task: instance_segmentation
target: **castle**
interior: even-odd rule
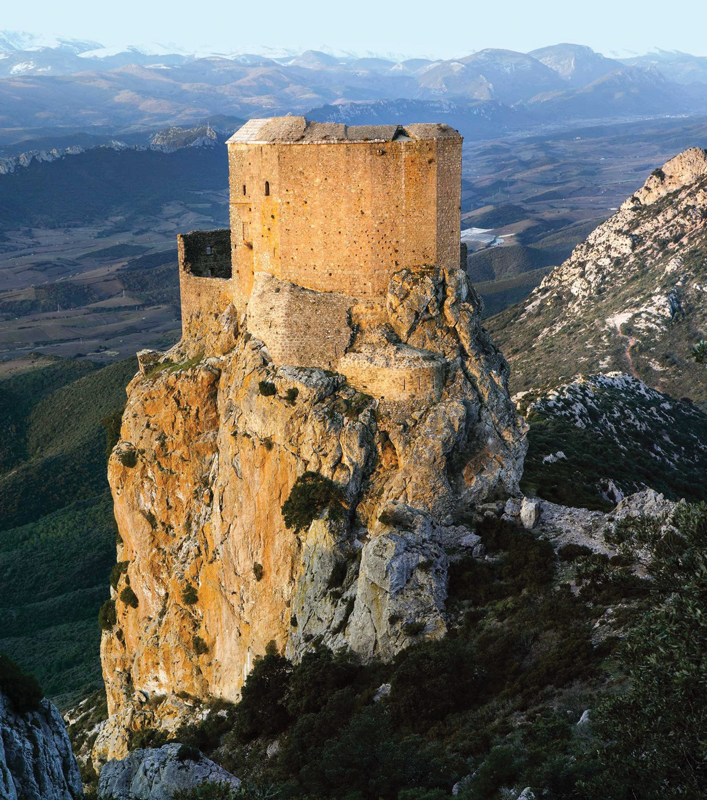
[[[352,385],[377,396],[430,396],[442,379],[443,363],[423,351],[400,347],[386,354],[382,347],[350,352],[357,331],[385,322],[386,298],[391,277],[400,270],[449,269],[460,266],[461,136],[447,125],[435,124],[356,126],[308,121],[302,116],[250,120],[227,141],[230,181],[230,229],[191,233],[178,236],[183,330],[184,338],[205,336],[226,307],[233,306],[252,334],[263,341],[276,364],[334,369],[345,374]]]

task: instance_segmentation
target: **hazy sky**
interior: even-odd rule
[[[197,2],[193,0],[172,0],[168,3],[151,0],[125,0],[97,3],[93,0],[36,0],[3,4],[1,28],[97,40],[106,45],[148,42],[175,43],[185,47],[211,47],[222,50],[236,50],[248,45],[313,49],[323,45],[360,52],[373,51],[455,58],[486,47],[500,47],[523,51],[560,42],[587,44],[606,55],[644,52],[652,48],[677,49],[707,56],[707,0],[511,0],[447,0],[443,2],[415,0],[342,0],[249,0]]]

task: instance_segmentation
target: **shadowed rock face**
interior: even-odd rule
[[[477,541],[455,521],[477,504],[517,494],[526,449],[525,430],[508,395],[508,366],[480,324],[480,302],[461,270],[426,269],[420,273],[406,270],[393,276],[386,308],[365,316],[354,326],[347,356],[388,372],[391,384],[414,362],[433,363],[440,378],[433,399],[426,393],[371,397],[356,390],[343,375],[274,363],[266,347],[248,331],[245,315],[237,326],[233,315],[226,314],[205,359],[192,358],[192,343],[182,342],[130,383],[120,441],[110,459],[109,474],[121,538],[117,559],[126,565],[115,592],[117,623],[101,642],[110,716],[95,745],[95,764],[126,756],[131,731],[153,726],[171,729],[194,712],[194,698],[221,697],[234,701],[255,659],[271,641],[295,660],[319,640],[332,647],[348,646],[364,658],[389,658],[413,641],[444,635],[448,548],[472,547]],[[346,510],[342,517],[323,511],[301,532],[286,529],[280,510],[297,478],[309,470],[334,481],[344,493]],[[386,355],[377,361],[376,342]]]
[[[82,796],[83,792],[78,764],[73,755],[64,723],[57,709],[44,699],[38,711],[18,714],[13,711],[7,698],[0,693],[0,796],[5,800],[76,800]]]

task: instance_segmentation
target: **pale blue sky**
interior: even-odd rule
[[[108,45],[153,41],[226,50],[240,49],[246,45],[300,48],[315,48],[324,45],[345,50],[391,52],[438,57],[458,57],[486,47],[501,47],[523,51],[560,42],[587,44],[606,55],[644,52],[652,48],[677,49],[707,56],[707,0],[487,0],[483,1],[437,0],[305,0],[197,1],[193,0],[97,2],[93,0],[32,0],[28,2],[3,3],[1,28],[98,40]]]

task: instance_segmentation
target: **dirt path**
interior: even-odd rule
[[[635,378],[639,378],[632,359],[631,350],[638,342],[639,340],[634,337],[623,334],[621,330],[621,324],[624,322],[620,320],[614,320],[614,326],[617,333],[621,339],[627,341],[624,350],[624,354],[629,366],[630,374]]]

